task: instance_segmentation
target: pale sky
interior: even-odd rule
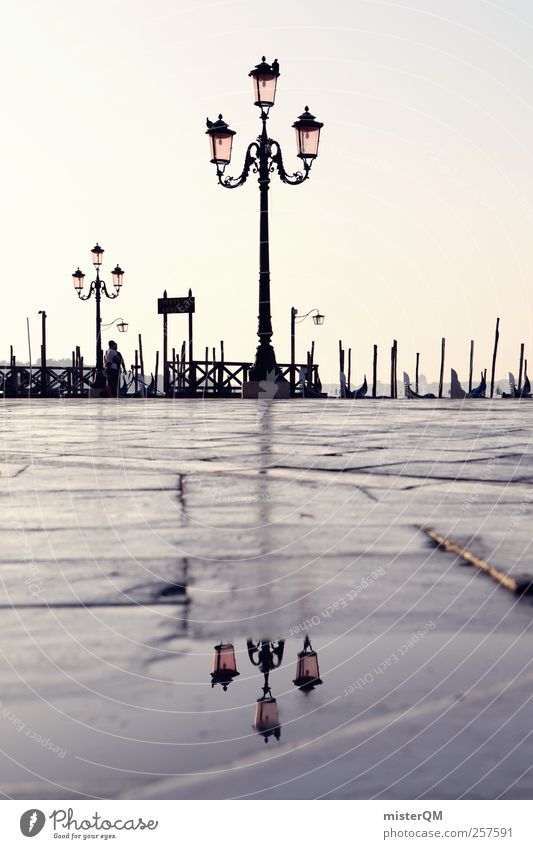
[[[270,135],[282,144],[286,168],[297,169],[293,123],[306,104],[324,125],[319,157],[306,184],[292,188],[274,177],[270,193],[273,327],[278,361],[288,362],[290,306],[304,312],[317,306],[327,317],[321,329],[308,320],[298,327],[298,359],[314,337],[323,380],[336,380],[338,338],[353,349],[355,382],[371,371],[372,343],[380,345],[381,379],[386,380],[391,339],[399,339],[399,369],[414,372],[415,351],[421,351],[421,372],[437,377],[441,336],[447,337],[448,360],[465,380],[470,337],[477,341],[476,371],[490,364],[495,317],[502,318],[498,375],[516,367],[521,340],[533,361],[531,285],[533,274],[533,6],[525,0],[329,0],[190,2],[182,0],[3,0],[0,44],[2,87],[2,263],[4,298],[0,319],[0,358],[7,358],[11,341],[20,359],[27,359],[26,316],[30,317],[34,359],[39,355],[39,308],[48,311],[49,356],[68,356],[77,342],[90,362],[94,357],[94,302],[79,303],[70,278],[78,264],[91,280],[90,249],[97,239],[105,250],[104,279],[118,261],[126,272],[121,298],[103,305],[104,322],[120,316],[130,321],[130,332],[118,340],[128,364],[141,331],[149,371],[162,338],[156,302],[166,286],[170,295],[185,295],[190,286],[197,300],[195,355],[225,339],[226,359],[252,359],[256,345],[259,193],[255,179],[231,193],[218,186],[208,153],[204,119],[222,114],[236,132],[230,174],[240,172],[246,146],[260,129],[248,73],[263,55],[280,61],[277,101],[269,122]],[[170,318],[171,343],[178,347],[186,334],[186,318]]]

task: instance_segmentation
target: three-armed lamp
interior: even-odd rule
[[[254,104],[260,108],[261,134],[247,146],[242,173],[237,177],[225,176],[225,170],[231,159],[234,132],[220,114],[217,121],[207,120],[207,131],[211,160],[216,166],[218,183],[225,188],[233,189],[243,185],[251,172],[257,174],[260,193],[259,274],[258,323],[257,333],[259,341],[253,365],[249,372],[250,384],[258,384],[265,380],[283,381],[271,341],[273,334],[271,312],[269,245],[269,211],[268,196],[271,175],[276,171],[283,182],[290,185],[300,185],[308,179],[311,167],[318,154],[320,135],[323,124],[317,121],[307,107],[294,123],[297,142],[297,156],[303,161],[303,170],[290,174],[285,170],[280,144],[266,132],[270,109],[274,106],[277,83],[280,73],[277,59],[269,64],[263,55],[262,61],[249,72],[253,86]],[[254,387],[242,386],[246,397],[253,397]]]
[[[120,293],[123,282],[124,272],[118,264],[112,271],[112,279],[115,293],[108,292],[105,282],[100,277],[100,267],[103,261],[104,250],[97,242],[91,250],[91,258],[96,271],[96,278],[91,282],[88,294],[82,295],[85,275],[78,267],[72,275],[74,288],[80,300],[89,300],[94,293],[96,304],[96,365],[93,389],[104,389],[106,385],[106,380],[103,363],[103,352],[101,342],[102,321],[101,316],[101,301],[102,295],[109,299],[115,299]],[[125,332],[129,325],[121,319],[122,325],[117,324],[119,331]]]

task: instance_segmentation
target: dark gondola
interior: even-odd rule
[[[481,375],[481,380],[480,384],[476,387],[472,389],[472,391],[468,393],[466,397],[471,398],[485,398],[486,388],[487,385],[485,375],[483,372]]]
[[[345,397],[347,399],[352,399],[363,398],[366,396],[368,389],[367,379],[365,374],[363,384],[357,389],[351,391],[344,387],[344,396],[341,395],[341,397]]]
[[[355,392],[354,397],[357,398],[363,398],[366,396],[368,389],[367,379],[365,374],[363,383]]]
[[[403,373],[404,385],[404,390],[405,398],[410,399],[434,399],[436,396],[432,393],[423,394],[423,395],[416,393],[411,387],[409,376],[406,372]]]
[[[434,399],[436,398],[435,394],[431,393],[427,393],[423,395],[419,394],[412,390],[410,385],[408,385],[405,390],[406,394],[406,398],[411,399]]]

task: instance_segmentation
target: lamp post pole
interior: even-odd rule
[[[230,189],[237,188],[245,183],[251,171],[258,174],[260,197],[259,264],[258,345],[253,366],[250,371],[250,378],[254,382],[279,380],[281,376],[271,341],[273,336],[271,314],[269,249],[268,194],[271,174],[276,168],[282,182],[296,186],[307,180],[313,160],[317,157],[321,129],[323,125],[306,109],[293,124],[297,137],[298,156],[302,161],[304,170],[289,174],[285,171],[280,144],[268,136],[267,124],[270,108],[274,105],[277,81],[279,74],[279,64],[276,59],[270,65],[264,58],[249,74],[252,79],[254,91],[254,104],[260,108],[261,132],[256,141],[248,145],[242,172],[237,178],[223,176],[230,161],[234,133],[220,115],[217,121],[207,120],[207,132],[210,144],[211,162],[216,165],[218,182],[222,187]]]
[[[106,386],[106,378],[103,365],[103,353],[101,339],[102,322],[101,317],[101,299],[103,294],[109,299],[117,298],[123,283],[124,272],[118,264],[112,271],[112,277],[115,293],[108,292],[105,282],[100,277],[99,268],[102,263],[104,250],[97,243],[91,251],[93,264],[96,270],[96,278],[91,283],[87,295],[82,294],[85,274],[78,267],[72,276],[75,289],[80,300],[89,300],[93,294],[95,295],[96,307],[96,362],[95,377],[92,388],[98,390],[104,390]]]
[[[101,283],[99,273],[99,269],[97,266],[96,271],[95,289],[96,311],[96,375],[94,383],[95,388],[101,388],[105,387],[106,383],[103,365],[103,352],[101,342]]]
[[[271,343],[272,332],[270,292],[269,237],[268,202],[268,194],[270,181],[269,172],[269,146],[266,125],[267,116],[263,110],[261,114],[262,124],[262,132],[260,138],[258,153],[259,161],[260,211],[260,252],[258,331],[259,345],[257,349],[254,365],[251,371],[251,380],[275,379],[278,373],[274,349]]]
[[[297,309],[291,306],[291,336],[290,355],[291,359],[290,362],[290,391],[291,397],[295,395],[296,380],[295,379],[295,329]]]

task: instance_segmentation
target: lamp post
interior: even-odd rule
[[[248,75],[253,78],[254,104],[260,108],[261,132],[256,141],[248,145],[242,172],[237,178],[223,176],[230,159],[234,133],[220,115],[216,122],[207,121],[211,158],[211,162],[216,165],[217,178],[221,186],[230,189],[237,188],[245,183],[251,171],[257,173],[260,193],[259,277],[258,344],[253,367],[250,371],[250,381],[277,380],[280,374],[271,340],[273,334],[271,316],[269,252],[268,195],[271,174],[276,167],[281,181],[290,185],[299,185],[308,179],[313,160],[317,157],[322,124],[309,112],[308,106],[292,125],[296,131],[298,157],[302,160],[303,170],[290,175],[285,171],[280,144],[268,136],[266,125],[270,109],[274,106],[279,67],[277,59],[269,65],[264,58]]]
[[[96,270],[96,279],[91,282],[89,291],[86,295],[82,294],[85,274],[78,268],[72,275],[74,287],[80,300],[89,300],[94,293],[96,304],[96,371],[93,389],[104,389],[106,385],[106,380],[103,365],[103,352],[101,342],[101,331],[102,327],[100,306],[102,293],[109,299],[115,299],[119,295],[123,282],[124,273],[118,264],[112,271],[112,277],[115,293],[109,293],[104,282],[100,277],[99,270],[101,265],[104,251],[97,243],[91,251],[93,264]]]
[[[295,394],[296,383],[295,378],[295,325],[302,322],[309,316],[314,313],[313,318],[314,325],[321,326],[324,322],[324,315],[319,312],[316,308],[311,310],[303,316],[299,316],[297,308],[291,307],[291,354],[290,377],[290,385],[291,397]]]
[[[110,327],[115,324],[116,324],[118,330],[122,333],[127,332],[129,325],[123,318],[116,318],[111,322],[101,325],[102,329]]]

